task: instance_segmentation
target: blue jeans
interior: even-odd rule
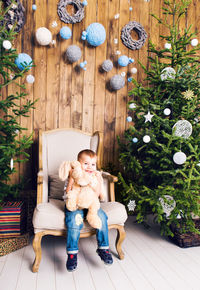
[[[78,251],[78,241],[79,243],[80,232],[83,227],[83,221],[87,213],[87,209],[73,211],[69,211],[65,206],[65,222],[67,230],[67,246],[66,244],[67,253],[77,253]],[[107,220],[108,218],[104,211],[100,208],[98,211],[98,215],[100,218],[102,222],[102,228],[96,230],[96,233],[98,248],[103,249],[107,249],[109,248],[108,229]]]

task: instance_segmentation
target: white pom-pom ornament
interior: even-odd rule
[[[197,46],[198,44],[198,40],[196,39],[192,39],[191,42],[192,47],[193,46]]]
[[[34,83],[35,79],[36,78],[32,75],[27,75],[26,80],[27,82],[31,84]]]
[[[173,155],[173,159],[174,163],[178,164],[179,165],[183,165],[181,164],[185,163],[186,159],[186,157],[185,153],[184,153],[180,151],[181,152],[178,152]]]
[[[12,47],[12,45],[10,41],[8,40],[4,40],[3,43],[3,47],[7,50],[11,49]]]
[[[151,139],[149,135],[145,135],[143,138],[143,142],[145,143],[149,143]]]
[[[44,46],[48,45],[52,43],[52,33],[45,27],[41,27],[37,29],[36,34],[36,39],[39,44],[43,46]]]
[[[169,43],[165,43],[164,47],[166,48],[164,49],[171,49],[171,44]]]
[[[133,74],[136,74],[137,72],[137,68],[133,67],[131,70],[132,75]]]
[[[132,117],[130,116],[127,117],[127,122],[132,122]]]
[[[171,110],[169,108],[165,108],[163,112],[164,112],[164,115],[169,116],[171,114]]]

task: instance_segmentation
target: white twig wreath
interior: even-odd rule
[[[81,22],[84,17],[84,3],[83,3],[79,0],[60,0],[59,4],[58,2],[57,12],[61,20],[62,21],[66,23],[71,23],[71,24],[79,22]],[[66,9],[67,4],[68,5],[74,5],[75,9],[77,10],[75,14],[73,15],[69,15]]]
[[[147,34],[141,24],[135,21],[131,21],[123,27],[121,31],[121,39],[124,45],[129,48],[133,50],[140,49],[144,44],[146,40],[147,36]],[[139,39],[137,40],[133,40],[131,36],[131,31],[134,30],[138,35]]]

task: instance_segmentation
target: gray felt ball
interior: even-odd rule
[[[72,63],[78,61],[81,57],[82,53],[80,48],[76,45],[71,45],[67,48],[66,53],[66,57],[68,60],[68,61]]]
[[[125,83],[125,81],[124,77],[123,77],[120,75],[114,75],[110,80],[110,85],[113,90],[118,90],[124,87]]]
[[[112,70],[113,66],[113,62],[110,60],[108,59],[104,61],[102,65],[102,69],[107,72],[110,72],[108,71]]]

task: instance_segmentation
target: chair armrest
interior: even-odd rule
[[[42,203],[43,187],[43,171],[40,170],[37,175],[37,204]]]
[[[102,177],[107,179],[109,183],[109,190],[110,200],[111,202],[115,201],[115,194],[114,183],[118,181],[118,178],[116,176],[109,174],[111,173],[106,172],[102,172]]]

